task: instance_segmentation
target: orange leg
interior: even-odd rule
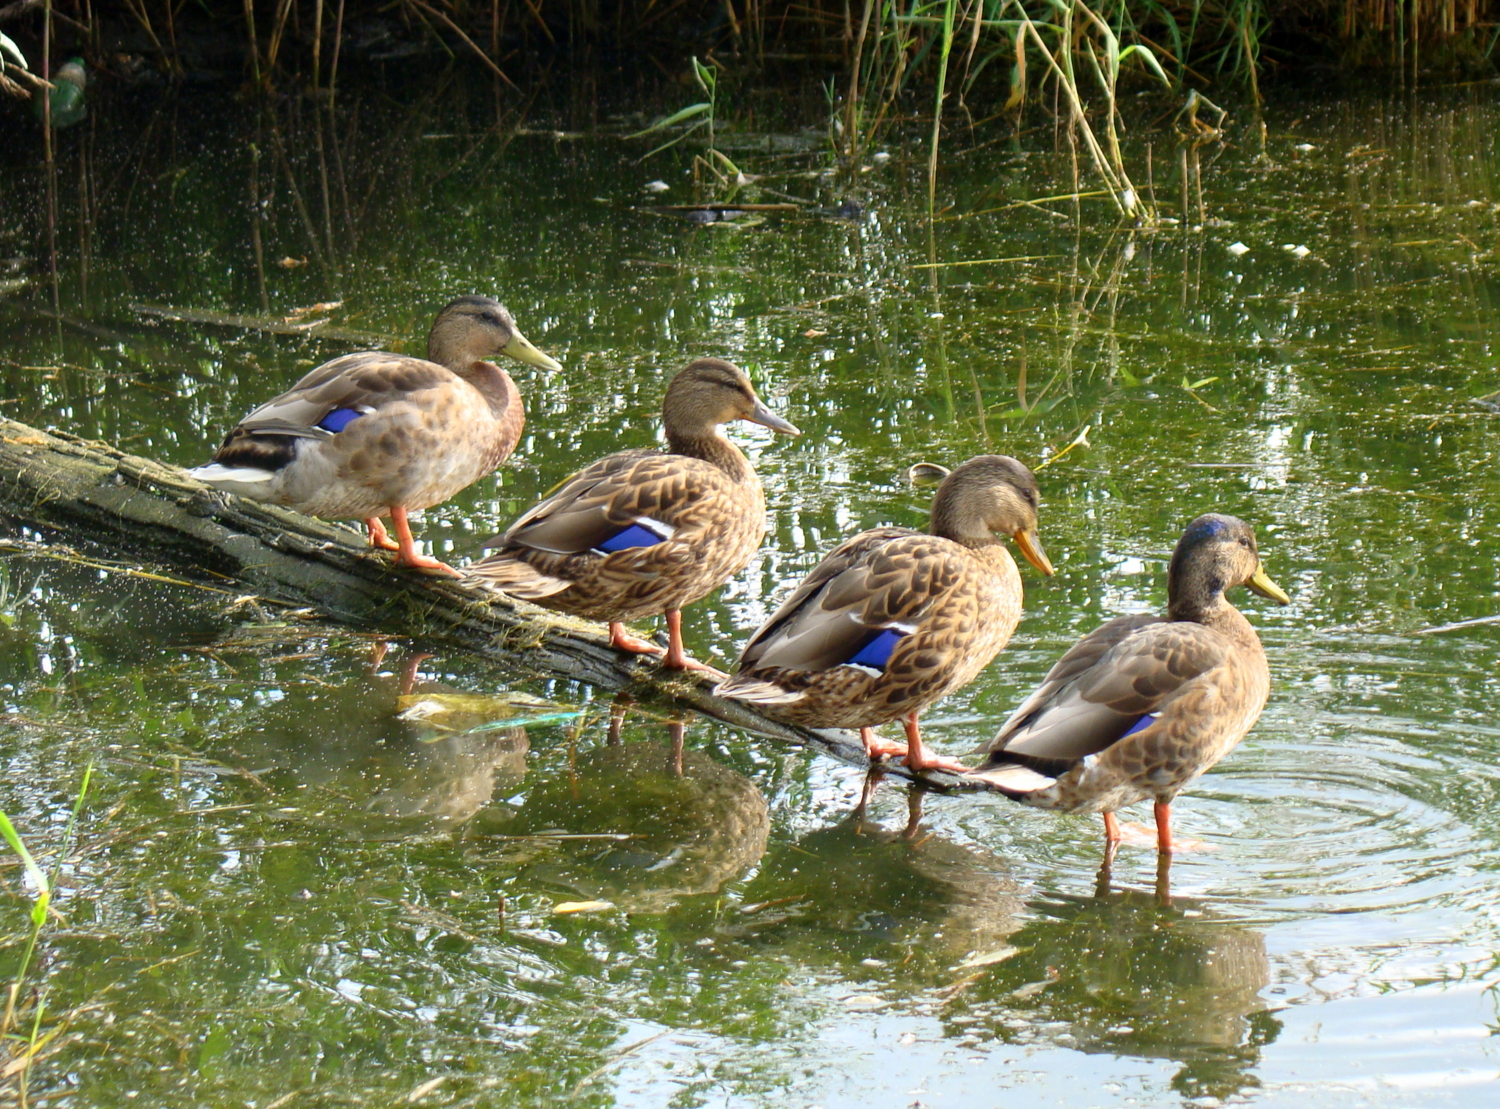
[[[425,652],[416,652],[405,660],[399,686],[399,692],[401,696],[409,696],[415,687],[418,675],[420,663],[435,656]]]
[[[369,544],[371,548],[393,551],[399,550],[399,544],[390,538],[382,522],[379,517],[371,517],[364,520],[369,536]]]
[[[1153,810],[1156,825],[1159,854],[1170,855],[1173,850],[1172,838],[1170,824],[1171,818],[1170,803],[1158,801],[1154,803]]]
[[[669,636],[669,647],[662,664],[665,668],[679,670],[690,670],[707,673],[722,680],[729,676],[709,665],[695,660],[686,655],[681,635],[681,612],[677,609],[669,609],[666,614]]]
[[[915,771],[923,771],[933,769],[941,769],[961,774],[969,772],[969,768],[954,759],[933,755],[927,752],[923,744],[918,725],[918,713],[914,711],[907,715],[904,722],[908,742],[905,759],[905,766]]]
[[[623,623],[618,621],[611,621],[609,625],[610,637],[610,646],[617,649],[636,654],[663,654],[663,649],[655,644],[632,636],[627,632]]]
[[[685,723],[679,720],[675,720],[668,723],[671,745],[671,752],[673,775],[678,778],[683,777],[683,759],[685,732]]]
[[[409,525],[406,507],[391,505],[391,516],[397,534],[398,548],[394,562],[396,566],[436,572],[459,577],[458,572],[441,561],[418,554]]]
[[[901,757],[907,754],[907,746],[880,739],[870,727],[861,727],[860,732],[867,758],[873,763],[878,761],[885,757]]]
[[[1113,812],[1106,812],[1102,814],[1105,827],[1106,843],[1112,854],[1112,849],[1122,840],[1122,832],[1117,818]]]

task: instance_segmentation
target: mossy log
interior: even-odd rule
[[[600,626],[559,615],[464,582],[392,568],[389,555],[370,551],[360,533],[291,511],[217,492],[175,467],[125,453],[109,445],[51,433],[0,417],[0,520],[55,535],[68,542],[107,548],[112,556],[138,559],[221,587],[230,581],[247,593],[314,610],[334,622],[362,630],[441,643],[507,664],[683,707],[728,724],[822,752],[853,765],[868,766],[857,733],[802,729],[769,720],[743,704],[713,696],[708,676],[665,671],[651,659],[613,650]],[[984,783],[938,772],[920,776],[925,783],[944,788],[987,788]],[[891,774],[911,777],[905,766],[888,765]]]

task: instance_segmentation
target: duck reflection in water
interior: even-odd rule
[[[525,776],[529,741],[524,727],[495,727],[494,714],[479,712],[477,702],[446,683],[421,679],[419,667],[431,654],[407,653],[393,672],[382,670],[385,648],[380,643],[369,666],[336,681],[306,680],[278,686],[279,699],[250,714],[243,728],[233,736],[226,760],[278,785],[285,778],[307,798],[307,816],[322,817],[321,806],[336,800],[338,826],[351,835],[374,839],[443,833],[460,825]],[[442,703],[444,697],[468,707],[469,715],[451,711],[438,722],[432,715],[414,719],[407,710],[418,700]],[[507,706],[493,698],[501,715]]]
[[[1170,895],[1170,856],[1160,856],[1154,889],[1126,889],[1112,880],[1113,851],[1087,893],[1026,892],[1006,858],[954,842],[922,824],[922,789],[910,790],[905,824],[882,827],[867,815],[873,779],[867,779],[861,804],[847,817],[770,854],[746,889],[739,917],[720,927],[739,941],[740,949],[721,953],[746,960],[776,958],[840,973],[849,987],[937,1017],[949,1038],[969,1044],[1054,1044],[1082,1051],[1174,1060],[1181,1064],[1172,1084],[1185,1095],[1225,1098],[1256,1083],[1250,1072],[1281,1027],[1259,995],[1271,980],[1262,933],[1218,918],[1202,899]]]
[[[905,971],[939,975],[977,951],[1005,946],[1007,936],[1018,927],[1023,901],[1020,885],[1007,875],[1002,860],[931,834],[921,826],[923,790],[911,790],[905,825],[893,829],[871,821],[868,810],[880,772],[867,774],[859,804],[845,819],[802,835],[796,842],[770,855],[746,889],[739,919],[720,928],[751,942],[767,941],[803,949],[816,966],[826,963],[831,952],[854,960],[871,959],[903,966]]]
[[[666,913],[687,897],[715,893],[759,862],[766,849],[770,828],[768,801],[752,780],[700,751],[684,748],[685,724],[678,719],[644,729],[626,726],[623,710],[614,717],[604,745],[581,751],[572,759],[567,772],[536,779],[519,810],[501,822],[485,822],[473,831],[504,834],[506,862],[525,868],[528,882],[552,887],[568,899],[605,900],[631,913]],[[626,741],[634,730],[666,731],[669,742]]]
[[[1260,994],[1270,984],[1270,965],[1261,931],[1216,919],[1210,907],[1198,898],[1173,898],[1169,892],[1170,856],[1159,856],[1155,887],[1151,892],[1112,884],[1112,850],[1101,867],[1092,896],[1045,892],[1027,904],[1033,918],[1009,938],[1019,954],[966,1000],[975,1012],[994,1002],[1020,1007],[1030,1027],[1039,1022],[1064,1021],[1079,1051],[1175,1060],[1182,1065],[1171,1085],[1187,1098],[1227,1098],[1258,1083],[1250,1071],[1258,1065],[1261,1048],[1274,1040],[1281,1027]]]

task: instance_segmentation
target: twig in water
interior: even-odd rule
[[[576,1097],[582,1089],[608,1070],[619,1064],[626,1056],[666,1035],[668,1030],[662,1031],[619,1050],[613,1057],[580,1080],[570,1092],[570,1096]]]

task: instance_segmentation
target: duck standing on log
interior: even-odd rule
[[[1007,643],[1021,616],[1023,589],[1019,571],[1001,536],[1011,536],[1026,559],[1047,576],[1054,572],[1037,536],[1038,488],[1031,470],[1012,457],[988,455],[971,458],[946,476],[934,497],[928,533],[897,527],[876,528],[849,539],[827,555],[746,645],[733,677],[716,687],[719,695],[747,702],[769,717],[809,727],[860,729],[869,759],[902,754],[909,768],[965,770],[958,762],[930,755],[923,747],[917,717],[927,707],[972,680]],[[908,742],[903,746],[879,741],[871,728],[903,718]]]
[[[666,616],[669,638],[664,667],[719,672],[686,656],[681,634],[681,608],[717,589],[747,564],[766,532],[766,508],[761,483],[747,458],[721,431],[723,423],[744,419],[794,437],[800,430],[762,404],[747,376],[737,365],[709,357],[690,363],[670,382],[663,404],[666,450],[632,449],[604,457],[566,480],[554,493],[522,515],[504,534],[491,541],[492,552],[466,569],[469,574],[504,592],[562,612],[609,622],[611,646],[634,653],[661,653],[661,648],[627,634],[624,622],[662,613]]]
[[[1086,636],[1056,663],[1042,683],[982,750],[988,758],[972,773],[1013,799],[1040,808],[1103,813],[1109,849],[1122,839],[1116,810],[1149,797],[1153,799],[1158,851],[1171,854],[1170,805],[1175,795],[1233,749],[1258,719],[1269,693],[1269,672],[1265,652],[1253,627],[1224,595],[1239,584],[1282,605],[1290,599],[1264,572],[1251,526],[1234,517],[1208,513],[1191,522],[1178,542],[1168,569],[1168,605],[1166,615],[1132,615],[1111,620]]]
[[[231,431],[210,463],[189,471],[194,478],[221,490],[321,517],[363,519],[372,547],[396,551],[395,565],[456,575],[452,567],[416,552],[407,513],[439,504],[493,470],[512,453],[524,426],[524,405],[510,375],[485,359],[499,352],[551,372],[563,367],[527,341],[501,302],[488,296],[461,296],[438,314],[429,336],[427,359],[384,352],[359,352],[336,358],[314,369],[289,390],[260,406]],[[389,515],[397,537],[391,540],[380,518]]]

